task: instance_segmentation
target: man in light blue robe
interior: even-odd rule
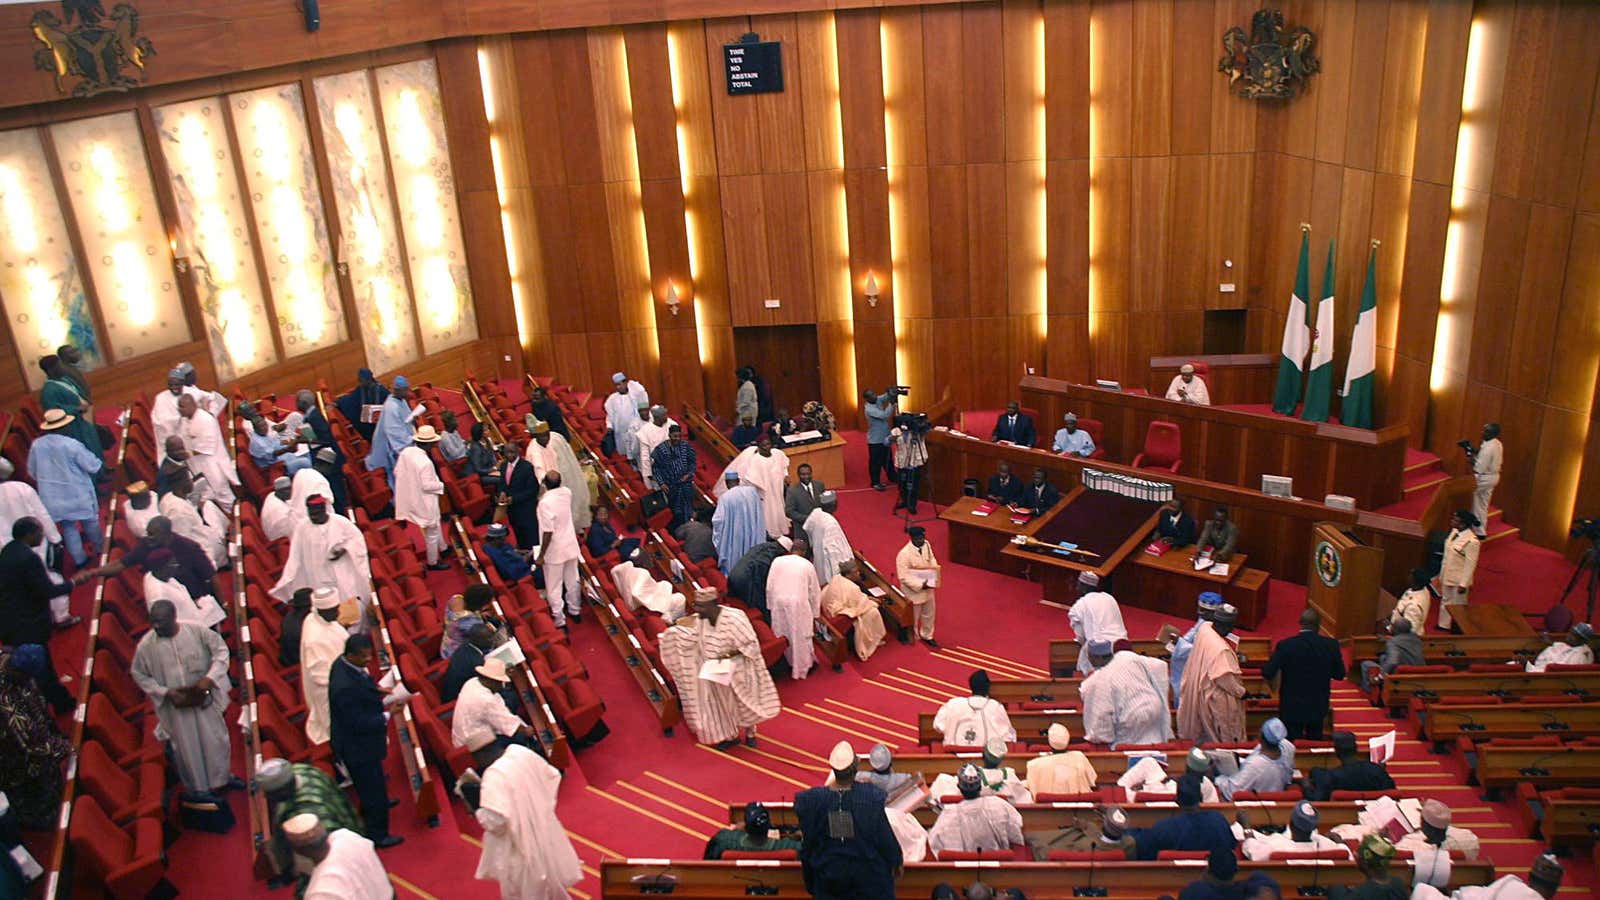
[[[1198,619],[1189,630],[1174,641],[1169,664],[1169,670],[1173,701],[1175,706],[1179,703],[1180,691],[1183,672],[1193,648],[1198,629],[1203,622],[1211,620],[1216,610],[1222,603],[1221,595],[1210,591],[1200,594],[1198,602]]]
[[[753,486],[739,484],[739,475],[732,470],[724,474],[728,489],[718,501],[712,520],[713,542],[717,551],[719,567],[725,576],[730,574],[735,564],[753,547],[766,539],[761,496]]]
[[[85,546],[98,556],[101,534],[99,506],[94,479],[103,467],[102,459],[68,434],[67,427],[76,418],[53,409],[46,412],[40,436],[31,445],[27,461],[28,473],[35,483],[39,498],[57,526],[67,551],[77,566],[83,566],[89,561]]]
[[[385,469],[389,486],[392,490],[395,482],[394,467],[400,452],[413,444],[415,431],[412,422],[422,407],[418,406],[415,412],[406,400],[409,396],[409,381],[403,376],[396,376],[390,396],[384,403],[371,440],[370,451],[366,459],[367,470]]]
[[[1232,801],[1237,791],[1267,792],[1284,791],[1293,782],[1295,747],[1287,738],[1287,729],[1283,722],[1275,716],[1263,724],[1259,745],[1239,764],[1238,773],[1220,775],[1214,779],[1218,792],[1223,800]]]

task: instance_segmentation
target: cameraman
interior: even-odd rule
[[[1475,489],[1472,501],[1471,510],[1477,520],[1474,530],[1480,539],[1485,538],[1488,518],[1490,497],[1500,478],[1504,447],[1499,439],[1501,431],[1499,424],[1491,422],[1483,426],[1480,446],[1474,448],[1468,440],[1459,441],[1458,445],[1465,451],[1475,480]]]
[[[895,476],[889,457],[890,424],[897,408],[893,393],[876,394],[870,390],[863,391],[864,406],[863,410],[867,418],[867,432],[869,476],[874,490],[883,491],[889,489],[882,476],[886,473],[891,479]]]
[[[897,471],[900,494],[895,509],[905,508],[912,514],[916,514],[921,475],[928,458],[925,436],[930,427],[927,417],[921,414],[903,414],[898,416],[896,426],[890,433],[894,446],[894,464]]]

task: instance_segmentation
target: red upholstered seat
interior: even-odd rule
[[[975,852],[969,851],[945,850],[937,853],[937,860],[942,861],[970,861],[985,860],[1008,861],[1015,860],[1019,858],[1016,848],[1008,848],[1001,850],[987,850]]]
[[[728,860],[754,859],[775,860],[798,860],[798,851],[793,849],[782,849],[767,851],[739,850],[729,850],[722,853],[721,859]]]
[[[1108,458],[1108,453],[1103,444],[1102,436],[1104,431],[1104,426],[1101,420],[1087,417],[1078,419],[1079,426],[1090,435],[1095,447],[1094,451],[1089,458],[1094,459],[1103,459]]]
[[[1111,791],[1109,789],[1088,792],[1068,793],[1058,793],[1042,792],[1034,796],[1034,802],[1039,803],[1072,802],[1108,802],[1112,799],[1110,795]]]
[[[1180,470],[1182,459],[1181,430],[1176,423],[1160,420],[1152,420],[1148,426],[1143,451],[1134,457],[1132,463],[1133,467],[1157,468],[1176,473]]]
[[[270,696],[259,695],[257,705],[258,723],[262,737],[277,744],[283,757],[293,762],[331,762],[332,752],[329,743],[311,745],[300,727],[290,723]]]
[[[1345,848],[1337,847],[1319,851],[1289,851],[1281,850],[1271,852],[1269,860],[1345,860],[1349,858],[1349,852]]]
[[[297,719],[306,713],[302,693],[297,687],[290,685],[280,672],[274,660],[261,653],[257,653],[252,656],[252,672],[258,696],[270,696],[275,700],[285,716],[291,719]]]
[[[127,669],[118,666],[108,651],[102,649],[95,652],[92,682],[94,689],[108,696],[115,707],[128,719],[135,720],[150,710],[149,700],[133,681]]]
[[[1126,852],[1118,847],[1110,847],[1105,850],[1074,851],[1070,850],[1052,850],[1047,853],[1047,860],[1052,861],[1083,862],[1098,861],[1126,861]]]
[[[1203,850],[1196,851],[1174,850],[1162,850],[1158,852],[1157,860],[1207,860],[1209,853]]]
[[[166,868],[161,821],[154,817],[140,817],[127,829],[112,821],[93,797],[85,795],[75,799],[69,829],[69,841],[73,849],[76,868],[75,879],[84,884],[103,883],[107,893],[118,900],[141,900],[162,880]]]
[[[1256,791],[1240,790],[1233,795],[1232,802],[1249,801],[1295,801],[1303,799],[1303,793],[1297,790],[1277,791]]]
[[[163,759],[163,747],[159,741],[145,739],[145,731],[139,726],[128,722],[103,693],[91,693],[85,719],[86,736],[101,744],[117,765],[126,768],[134,767],[143,763],[160,763]]]
[[[471,755],[464,747],[458,747],[453,744],[450,730],[439,718],[420,694],[408,701],[419,733],[419,738],[428,754],[445,764],[455,776],[459,776],[474,764]]]
[[[1188,364],[1194,367],[1194,373],[1197,377],[1207,381],[1209,387],[1209,367],[1208,363],[1201,361],[1191,360]]]
[[[81,792],[93,797],[107,814],[119,824],[125,825],[142,816],[160,816],[165,780],[163,765],[155,762],[142,762],[131,773],[120,767],[99,743],[91,740],[82,744],[78,762],[77,783]]]
[[[1395,792],[1382,790],[1372,791],[1334,790],[1329,798],[1333,801],[1345,801],[1374,800]]]

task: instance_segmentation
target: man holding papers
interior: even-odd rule
[[[747,616],[742,611],[718,605],[716,590],[702,588],[696,590],[694,615],[685,617],[660,634],[660,654],[679,691],[685,721],[698,740],[724,750],[734,747],[743,732],[745,745],[755,747],[757,724],[777,716],[781,706],[777,691],[765,667],[758,640]]]

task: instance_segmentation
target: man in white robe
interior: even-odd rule
[[[635,438],[638,446],[639,470],[647,486],[654,488],[659,487],[653,479],[651,455],[656,447],[667,439],[669,427],[674,423],[668,416],[668,412],[665,406],[657,405],[649,408],[649,420],[642,423],[635,431]]]
[[[574,527],[581,531],[587,529],[593,521],[592,494],[588,479],[567,438],[559,433],[552,432],[549,437],[549,445],[553,450],[564,487],[570,491]]]
[[[396,459],[393,475],[395,519],[414,523],[421,531],[424,539],[427,564],[433,570],[449,569],[439,558],[444,544],[439,499],[444,494],[444,487],[427,449],[440,439],[432,425],[424,425],[416,431],[414,444],[400,451]]]
[[[399,453],[413,443],[415,431],[413,421],[426,410],[422,404],[412,408],[409,402],[409,381],[403,376],[396,376],[390,396],[385,400],[374,429],[365,463],[367,470],[385,469],[388,483],[392,490],[395,483],[395,466]]]
[[[269,542],[290,536],[298,522],[303,520],[304,510],[302,505],[298,515],[290,503],[292,496],[292,480],[286,476],[279,476],[274,483],[274,490],[262,503],[260,511],[260,521],[265,537]]]
[[[372,841],[352,831],[340,828],[328,833],[315,814],[303,813],[285,820],[282,830],[295,855],[312,867],[302,900],[393,900],[395,892]]]
[[[671,623],[685,614],[685,597],[675,590],[670,582],[657,581],[647,569],[636,566],[630,561],[624,561],[611,569],[611,578],[629,609],[645,608],[662,615]]]
[[[1295,745],[1287,739],[1287,726],[1275,716],[1263,724],[1258,745],[1240,763],[1236,773],[1218,775],[1215,780],[1219,793],[1225,801],[1232,801],[1236,792],[1247,791],[1259,793],[1284,791],[1294,782]]]
[[[46,567],[46,574],[54,584],[63,583],[60,575],[50,565],[50,552],[61,553],[62,536],[53,518],[47,511],[33,486],[21,481],[11,480],[15,466],[7,459],[0,457],[0,540],[9,541],[14,524],[23,517],[30,517],[39,523],[44,533],[44,539],[34,550]],[[60,625],[74,624],[69,607],[70,593],[50,598],[50,604],[53,621]],[[143,536],[143,530],[133,531],[134,536]]]
[[[473,670],[477,677],[462,685],[451,720],[452,744],[470,748],[470,740],[475,735],[487,732],[493,737],[513,738],[518,737],[532,738],[533,730],[522,719],[508,709],[502,693],[511,682],[504,660],[498,658],[488,658]]]
[[[305,723],[307,740],[314,745],[330,740],[331,718],[328,689],[332,665],[342,655],[349,632],[337,622],[340,600],[333,588],[320,588],[312,594],[312,612],[303,620],[300,641],[301,686],[308,713]]]
[[[1085,648],[1091,641],[1104,640],[1114,643],[1119,640],[1127,639],[1128,635],[1118,603],[1109,593],[1098,590],[1099,577],[1095,572],[1083,571],[1078,575],[1077,584],[1078,598],[1069,609],[1069,623],[1080,646],[1076,671],[1085,675],[1092,671]]]
[[[1046,738],[1053,753],[1028,760],[1025,771],[1027,788],[1037,801],[1041,794],[1074,794],[1096,791],[1098,783],[1098,774],[1083,752],[1070,749],[1070,732],[1063,723],[1055,722],[1048,727]]]
[[[1173,730],[1168,694],[1169,686],[1166,662],[1129,651],[1115,652],[1109,640],[1092,641],[1079,659],[1091,662],[1092,673],[1080,684],[1079,692],[1083,715],[1085,741],[1112,746],[1162,743],[1172,740]]]
[[[928,833],[928,846],[936,854],[945,851],[975,852],[1005,850],[1024,843],[1021,815],[1010,802],[997,795],[982,793],[982,778],[976,766],[967,763],[955,777],[963,800],[945,807]]]
[[[579,580],[579,563],[581,553],[571,510],[571,493],[564,485],[559,471],[551,471],[543,477],[544,493],[536,504],[540,541],[536,563],[540,566],[545,586],[546,599],[556,626],[565,627],[568,619],[580,622],[583,602]]]
[[[234,455],[222,435],[220,427],[215,417],[202,409],[191,395],[185,394],[178,402],[180,418],[179,431],[189,455],[186,461],[192,473],[205,478],[208,497],[229,508],[235,499],[233,489],[239,482]]]
[[[823,613],[828,616],[844,616],[850,618],[854,649],[859,660],[866,661],[885,643],[887,631],[878,602],[863,589],[861,569],[853,557],[842,564],[838,575],[823,588],[819,599]]]
[[[307,468],[295,473],[291,480],[292,488],[289,504],[291,509],[301,522],[307,517],[307,501],[313,496],[322,496],[331,504],[334,500],[334,493],[330,484],[325,476],[314,468]]]
[[[759,642],[746,614],[738,610],[718,605],[716,590],[701,588],[695,594],[695,615],[684,617],[658,636],[661,660],[678,689],[684,719],[698,741],[725,750],[735,745],[743,732],[746,746],[756,746],[756,725],[777,716],[781,709],[778,694],[764,663]]]
[[[916,621],[916,634],[921,641],[931,648],[937,649],[938,645],[934,638],[937,581],[940,567],[931,545],[926,538],[926,529],[918,524],[907,527],[908,541],[898,552],[896,558],[896,578],[906,599],[913,605]]]
[[[145,481],[136,481],[126,486],[127,502],[118,508],[118,515],[124,521],[132,535],[139,537],[145,536],[150,521],[160,514],[154,495]]]
[[[1245,859],[1253,861],[1269,861],[1274,852],[1317,853],[1333,850],[1343,851],[1346,859],[1350,858],[1348,846],[1316,831],[1320,815],[1310,801],[1300,801],[1291,811],[1288,832],[1259,832],[1248,829],[1237,820],[1233,826],[1235,838],[1242,842],[1241,853]],[[1245,814],[1242,810],[1238,817],[1243,818]]]
[[[150,699],[158,721],[156,736],[167,743],[185,789],[191,793],[212,793],[237,784],[231,772],[231,741],[225,714],[229,702],[228,649],[221,637],[208,629],[180,623],[171,603],[157,600],[149,609],[150,630],[139,641],[130,667],[133,680]]]
[[[970,696],[953,698],[942,705],[936,714],[933,723],[936,730],[942,731],[942,741],[946,746],[983,747],[990,739],[999,738],[1009,743],[1016,740],[1016,732],[1009,719],[1004,704],[989,697],[990,677],[985,670],[979,669],[969,677]]]
[[[712,519],[713,543],[716,550],[719,568],[725,576],[731,575],[734,567],[750,549],[766,540],[759,494],[753,487],[742,483],[742,475],[731,470],[724,474],[728,489],[718,500]]]
[[[1564,876],[1564,868],[1551,852],[1534,859],[1525,880],[1514,874],[1507,874],[1484,886],[1461,886],[1448,896],[1449,900],[1554,900],[1561,888],[1561,882]],[[1410,900],[1446,900],[1447,895],[1432,885],[1420,883],[1414,887]],[[1419,861],[1415,868],[1419,871],[1423,865]]]
[[[159,513],[170,521],[173,532],[190,539],[206,550],[214,566],[220,568],[228,563],[227,533],[228,529],[227,515],[214,503],[208,500],[200,502],[198,509],[193,499],[195,487],[192,477],[182,474],[180,469],[180,476],[158,503]]]
[[[769,570],[766,585],[766,599],[774,633],[789,640],[785,656],[790,666],[792,679],[801,680],[805,678],[814,664],[813,636],[820,611],[820,586],[816,570],[806,556],[809,548],[805,540],[795,540],[789,553],[774,560]]]
[[[208,629],[213,628],[225,620],[226,614],[210,594],[195,598],[191,597],[187,589],[177,578],[179,564],[171,551],[162,548],[149,552],[144,561],[143,593],[148,610],[152,610],[158,602],[165,601],[172,604],[178,623]]]
[[[153,436],[158,458],[155,463],[159,466],[166,458],[167,437],[178,436],[182,419],[178,409],[179,398],[185,395],[183,374],[177,368],[169,371],[167,379],[167,389],[154,397],[151,403],[150,412]]]
[[[637,459],[637,445],[634,439],[640,420],[638,412],[641,402],[630,394],[630,383],[622,373],[617,373],[613,378],[615,389],[604,401],[605,418],[607,431],[611,433],[618,453],[630,459]],[[648,408],[648,398],[646,394],[643,405]],[[641,386],[638,391],[644,392]]]
[[[1030,787],[1013,767],[1004,765],[1007,751],[1007,742],[995,736],[982,749],[982,764],[979,769],[981,792],[998,796],[1013,804],[1035,802]],[[930,797],[939,798],[960,793],[956,776],[951,773],[940,773],[930,785]]]
[[[583,876],[580,860],[555,810],[562,774],[539,755],[517,744],[502,749],[492,734],[480,731],[466,744],[474,755],[475,765],[482,773],[475,816],[484,831],[482,853],[474,878],[499,882],[503,900],[563,900]]]
[[[1598,642],[1594,628],[1586,622],[1579,622],[1573,626],[1567,638],[1563,641],[1554,641],[1533,660],[1526,664],[1526,672],[1544,672],[1549,665],[1590,665],[1595,661],[1594,648]]]
[[[819,506],[809,514],[804,524],[805,536],[813,551],[813,559],[819,580],[824,583],[830,582],[838,573],[843,562],[854,558],[854,552],[844,531],[834,514],[837,509],[837,495],[832,491],[823,491]]]
[[[1144,757],[1130,767],[1117,781],[1117,785],[1126,789],[1131,796],[1137,792],[1142,800],[1146,794],[1175,796],[1177,790],[1177,779],[1184,775],[1192,775],[1200,778],[1201,803],[1215,803],[1221,801],[1214,782],[1208,775],[1212,767],[1211,757],[1199,747],[1193,747],[1185,757],[1184,770],[1173,772],[1173,777],[1169,778],[1163,761],[1154,757]]]
[[[275,598],[286,602],[298,588],[333,588],[339,600],[354,598],[360,605],[363,616],[370,601],[371,577],[367,544],[361,531],[346,517],[330,512],[327,498],[315,494],[307,503],[307,519],[297,525],[290,538],[290,551],[280,579],[270,592]]]
[[[788,533],[790,525],[785,506],[786,481],[789,469],[789,458],[780,450],[774,450],[770,435],[763,434],[755,444],[741,452],[729,466],[739,472],[742,484],[750,484],[761,496],[764,526],[769,535],[780,536]],[[832,578],[830,573],[823,581]]]

